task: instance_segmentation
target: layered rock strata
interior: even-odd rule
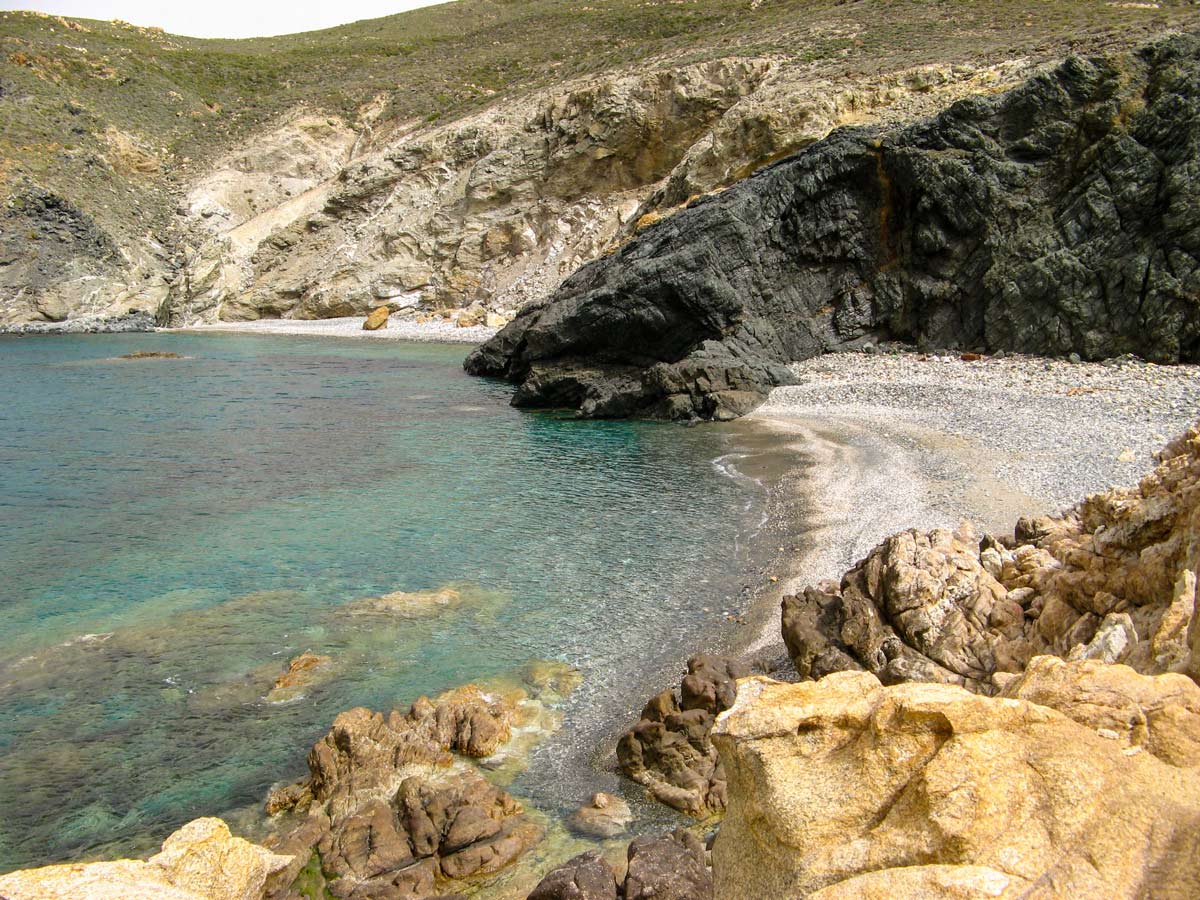
[[[815,678],[840,670],[866,669],[887,684],[915,680],[954,683],[983,694],[999,693],[1038,654],[1126,663],[1143,673],[1182,671],[1200,677],[1200,629],[1195,612],[1197,574],[1200,570],[1200,428],[1194,427],[1159,453],[1159,465],[1136,486],[1092,495],[1062,516],[1021,519],[1012,537],[977,536],[965,525],[957,531],[903,532],[886,540],[835,584],[827,583],[783,599],[782,634],[800,675]]]
[[[999,97],[972,97],[925,121],[892,131],[850,127],[646,229],[616,253],[582,268],[547,299],[535,302],[465,362],[469,372],[517,381],[516,405],[576,408],[582,415],[729,418],[745,413],[790,376],[783,364],[883,336],[933,346],[1103,358],[1131,352],[1159,362],[1200,359],[1200,199],[1195,176],[1200,158],[1200,37],[1180,34],[1128,55],[1067,61]]]
[[[301,880],[344,900],[413,900],[439,894],[441,884],[494,873],[515,860],[541,838],[541,827],[526,815],[520,803],[454,755],[481,758],[495,754],[510,737],[518,714],[513,705],[469,685],[431,701],[422,697],[406,714],[395,711],[386,716],[360,708],[339,715],[330,733],[316,743],[308,757],[309,777],[273,791],[266,802],[269,814],[285,814],[270,845],[294,859],[273,898],[294,897]]]
[[[716,716],[733,705],[737,690],[736,679],[750,675],[749,668],[735,660],[700,654],[688,661],[688,673],[682,681],[678,697],[673,690],[664,690],[647,703],[637,724],[619,740],[617,751],[618,762],[625,775],[645,787],[655,799],[689,814],[703,816],[723,809],[726,803],[724,770],[709,737]]]
[[[986,698],[947,684],[909,683],[887,687],[868,672],[838,672],[814,683],[780,684],[761,677],[741,683],[737,704],[721,718],[713,734],[729,775],[729,808],[712,851],[717,896],[753,900],[843,900],[963,898],[1074,900],[1081,897],[1181,899],[1200,896],[1200,774],[1195,748],[1200,736],[1200,687],[1182,675],[1141,676],[1128,667],[1038,658],[1009,698]],[[1015,698],[1035,694],[1039,702]]]

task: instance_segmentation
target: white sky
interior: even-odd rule
[[[199,37],[224,37],[233,38],[285,34],[324,28],[359,20],[380,17],[445,0],[261,0],[205,0],[186,2],[163,0],[0,0],[0,9],[36,10],[53,14],[103,20],[120,19],[142,26],[159,26],[171,33]]]

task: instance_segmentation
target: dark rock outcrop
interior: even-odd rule
[[[887,685],[910,681],[954,683],[983,694],[1000,693],[1038,655],[1123,663],[1147,675],[1179,670],[1200,681],[1200,631],[1195,614],[1197,574],[1200,570],[1200,427],[1195,427],[1161,451],[1157,468],[1133,488],[1118,488],[1088,497],[1061,518],[1020,519],[1011,539],[979,538],[964,525],[957,533],[905,531],[884,541],[836,583],[827,583],[782,600],[782,632],[797,672],[817,680],[835,671],[866,669]]]
[[[339,715],[330,733],[316,743],[308,758],[310,777],[272,792],[266,805],[270,814],[293,813],[270,843],[277,852],[293,856],[294,864],[281,883],[292,886],[303,871],[339,900],[415,900],[435,896],[441,884],[492,873],[511,863],[541,838],[541,827],[529,819],[515,799],[485,779],[475,768],[454,759],[453,753],[482,758],[493,753],[509,738],[514,710],[469,685],[430,701],[422,697],[406,715],[394,712],[388,717],[359,708]],[[291,897],[288,888],[273,897]]]
[[[551,872],[529,896],[528,900],[712,900],[713,882],[704,845],[691,833],[681,829],[670,835],[656,838],[639,838],[630,843],[627,853],[627,871],[623,883],[619,883],[612,868],[598,851],[588,851]]]
[[[771,387],[789,380],[784,363],[851,346],[868,337],[901,339],[931,346],[1101,358],[1133,353],[1158,362],[1200,360],[1200,36],[1179,34],[1122,57],[1068,60],[1002,96],[964,99],[930,120],[889,132],[850,127],[647,229],[615,254],[579,269],[553,296],[527,307],[501,333],[467,357],[467,371],[518,381],[515,406],[575,407],[584,416],[734,417],[754,407]]]
[[[734,660],[700,654],[688,661],[688,674],[682,681],[679,698],[669,689],[648,701],[639,721],[618,743],[617,754],[621,769],[630,778],[646,787],[657,800],[692,815],[701,816],[725,809],[725,775],[716,751],[709,738],[716,716],[733,705],[737,690],[736,680],[750,675],[749,668]]]

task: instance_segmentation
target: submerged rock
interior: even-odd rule
[[[1144,677],[1123,666],[1036,660],[1023,689],[1067,712],[1023,700],[981,697],[954,685],[910,683],[885,688],[870,672],[839,672],[814,683],[782,684],[760,677],[741,683],[737,704],[721,718],[713,734],[729,776],[729,806],[712,852],[717,896],[753,900],[788,898],[823,900],[978,898],[1172,898],[1200,897],[1200,766],[1178,755],[1200,737],[1200,688],[1179,675]],[[1144,736],[1136,746],[1111,731],[1115,712],[1143,710]]]
[[[0,875],[0,895],[9,900],[190,900],[259,900],[271,879],[291,863],[291,857],[278,855],[230,834],[228,827],[218,818],[201,818],[186,824],[164,841],[161,852],[145,861],[135,860],[58,865]]]
[[[610,838],[625,833],[633,819],[632,811],[628,803],[616,796],[603,792],[598,792],[592,797],[590,802],[579,809],[569,818],[569,825],[575,831],[595,837]]]
[[[749,669],[738,661],[700,654],[688,661],[688,675],[682,680],[679,698],[669,689],[648,702],[638,723],[620,739],[616,750],[621,770],[630,778],[646,787],[657,800],[692,815],[701,816],[722,810],[725,804],[725,776],[720,760],[708,736],[718,714],[732,705],[736,696],[736,680],[750,674]]]
[[[456,608],[465,601],[461,591],[450,586],[424,591],[396,591],[379,596],[354,601],[346,605],[345,610],[351,616],[383,615],[404,618],[415,618],[438,614],[443,610]]]
[[[785,363],[881,337],[961,350],[1012,351],[1099,359],[1131,352],[1159,362],[1200,359],[1200,196],[1193,173],[1200,157],[1200,37],[1180,34],[1123,57],[1069,60],[1001,96],[964,99],[935,117],[894,131],[850,127],[641,231],[618,252],[581,268],[547,299],[529,305],[501,332],[469,356],[464,366],[473,374],[505,377],[518,383],[514,405],[575,408],[584,416],[735,417],[758,405],[771,387],[790,381]]]
[[[902,533],[886,540],[835,584],[826,584],[783,599],[783,636],[799,674],[813,679],[838,670],[867,669],[887,684],[913,680],[954,683],[985,694],[1000,692],[1037,654],[1125,663],[1146,674],[1176,670],[1199,676],[1194,588],[1200,565],[1200,429],[1194,427],[1159,453],[1159,466],[1136,487],[1115,489],[1088,497],[1062,518],[1021,519],[1011,540],[980,539],[969,530]]]
[[[320,655],[307,651],[290,660],[286,671],[276,678],[273,687],[266,696],[267,702],[283,702],[300,697],[303,691],[328,677],[332,674],[333,662],[332,657]]]

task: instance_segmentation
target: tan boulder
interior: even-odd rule
[[[478,326],[484,324],[486,319],[486,314],[485,310],[479,307],[475,307],[463,310],[457,315],[456,322],[456,326],[461,328]]]
[[[389,318],[390,312],[389,308],[385,306],[381,306],[372,310],[367,317],[362,326],[363,330],[372,331],[378,330],[384,327],[387,323]]]
[[[1094,660],[1067,662],[1055,657],[1040,656],[1032,660],[1026,672],[1005,687],[1000,696],[1023,700],[1056,709],[1078,723],[1119,744],[1129,752],[1145,751],[1168,764],[1186,768],[1200,765],[1200,686],[1179,673],[1144,677],[1125,665],[1107,665]]]
[[[712,854],[717,897],[743,900],[885,898],[892,900],[971,898],[1074,900],[1081,898],[1183,900],[1200,896],[1200,769],[1172,765],[1050,708],[1014,698],[987,698],[947,684],[909,683],[885,687],[869,672],[842,672],[815,682],[788,685],[757,677],[740,682],[737,703],[720,718],[712,734],[729,776],[729,804]],[[1181,688],[1179,681],[1144,678],[1130,672],[1115,675],[1147,703],[1157,693],[1164,704]],[[1200,718],[1185,707],[1167,745],[1180,747],[1178,734],[1200,735]],[[1061,685],[1103,678],[1086,662],[1072,663]],[[1087,702],[1066,691],[1058,698],[1079,711]]]
[[[201,818],[188,823],[165,840],[161,852],[146,861],[132,860],[61,865],[14,872],[0,877],[0,895],[9,900],[193,900],[261,900],[269,878],[292,862],[291,856],[278,855],[233,835],[221,819]]]
[[[488,328],[503,328],[509,323],[510,318],[501,314],[492,312],[487,312],[485,323]]]

